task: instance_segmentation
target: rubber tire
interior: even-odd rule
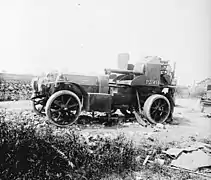
[[[79,98],[76,94],[71,91],[67,90],[62,90],[60,91],[59,91],[50,96],[50,97],[47,102],[46,105],[46,115],[49,121],[53,124],[59,127],[68,127],[70,126],[77,121],[77,120],[80,115],[82,107],[82,104]],[[71,123],[67,125],[61,125],[54,122],[51,118],[51,113],[50,111],[51,105],[56,98],[62,95],[64,95],[67,94],[73,96],[77,101],[79,105],[79,113],[77,115],[76,119]]]
[[[149,97],[148,98],[145,102],[144,105],[144,109],[143,107],[145,117],[149,120],[150,123],[155,124],[160,123],[164,123],[168,118],[171,110],[171,106],[169,101],[165,96],[157,94],[153,94],[155,95],[152,95]],[[157,122],[153,119],[152,118],[150,112],[151,107],[154,101],[158,99],[164,99],[167,103],[169,107],[169,111],[165,118],[162,121],[158,122]]]

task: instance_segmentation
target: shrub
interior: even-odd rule
[[[169,144],[163,142],[155,139],[140,139],[139,146],[135,146],[132,141],[127,139],[123,134],[116,134],[116,136],[109,136],[105,134],[89,134],[77,132],[74,128],[70,129],[63,129],[53,126],[45,124],[45,119],[26,111],[18,113],[14,112],[2,111],[0,115],[0,179],[73,179],[91,180],[104,179],[121,179],[124,177],[135,177],[135,171],[141,171],[143,179],[173,179],[192,178],[189,173],[183,173],[163,167],[158,164],[146,164],[144,167],[142,164],[147,155],[150,155],[149,161],[153,161],[157,158],[165,159],[165,164],[170,164],[170,158],[162,154],[162,150],[166,150],[170,147],[174,147],[176,142]]]
[[[126,139],[124,135],[120,135],[114,138],[104,137],[99,135],[97,136],[84,136],[79,133],[70,130],[62,136],[55,135],[54,131],[50,126],[46,125],[40,126],[40,124],[36,125],[30,122],[27,118],[19,117],[19,120],[16,116],[16,121],[12,120],[13,121],[6,120],[4,112],[3,114],[2,112],[0,126],[0,174],[0,179],[99,179],[107,174],[120,173],[129,170],[134,167],[136,150],[132,142]]]

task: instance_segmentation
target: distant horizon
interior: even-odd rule
[[[35,74],[25,73],[27,74],[22,73],[18,73],[6,72],[0,72],[0,74],[8,74],[15,75],[19,76],[17,75],[28,76],[26,75],[32,76],[36,76],[34,77],[39,76],[42,74],[47,74],[43,72],[44,73]],[[88,75],[92,74],[93,75],[103,75],[103,73],[97,73],[93,74],[93,72],[87,73],[70,72],[64,74],[70,74],[68,73],[72,74],[70,73],[75,74]],[[178,83],[177,85],[180,86],[185,86],[185,87],[194,85],[194,81],[192,84],[182,84]],[[205,78],[198,81],[195,81],[195,84],[200,83],[200,82],[205,80],[211,78],[211,76],[209,76]]]
[[[132,0],[108,0],[104,1],[92,0],[88,1],[84,0],[63,1],[49,0],[42,1],[26,0],[18,1],[13,0],[9,1],[0,1],[0,52],[1,70],[18,74],[38,74],[56,69],[60,71],[82,73],[103,73],[104,68],[116,68],[117,57],[119,53],[130,53],[130,63],[136,62],[146,56],[158,56],[162,58],[176,63],[176,74],[179,84],[192,84],[199,81],[211,76],[211,0]]]

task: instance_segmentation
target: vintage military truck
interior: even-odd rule
[[[137,116],[142,117],[144,116],[149,122],[154,124],[158,123],[162,123],[172,118],[172,114],[174,110],[175,102],[174,104],[175,85],[174,81],[175,67],[173,71],[168,61],[164,61],[160,58],[155,56],[148,56],[142,61],[135,64],[127,64],[127,69],[105,69],[105,75],[93,76],[95,75],[69,74],[65,74],[51,73],[44,77],[38,77],[33,79],[32,82],[33,94],[31,99],[33,103],[34,110],[40,114],[46,115],[49,120],[54,124],[61,127],[66,127],[76,122],[82,111],[89,112],[104,112],[108,114],[108,117],[118,109],[125,115],[129,115],[133,113]]]

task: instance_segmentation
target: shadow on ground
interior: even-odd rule
[[[139,128],[142,127],[142,126],[138,124],[137,120],[132,116],[127,117],[118,115],[116,114],[117,115],[113,115],[109,121],[107,116],[98,116],[93,118],[92,116],[83,115],[79,117],[76,124],[82,129],[95,129],[99,128],[104,129],[120,129],[118,128],[124,129],[130,127],[135,127]]]
[[[184,106],[177,104],[176,103],[175,107],[180,108],[186,108]]]
[[[186,126],[190,126],[191,124],[191,123],[190,119],[189,119],[185,117],[179,117],[175,116],[177,117],[173,117],[173,121],[169,124],[172,125],[177,125]]]

